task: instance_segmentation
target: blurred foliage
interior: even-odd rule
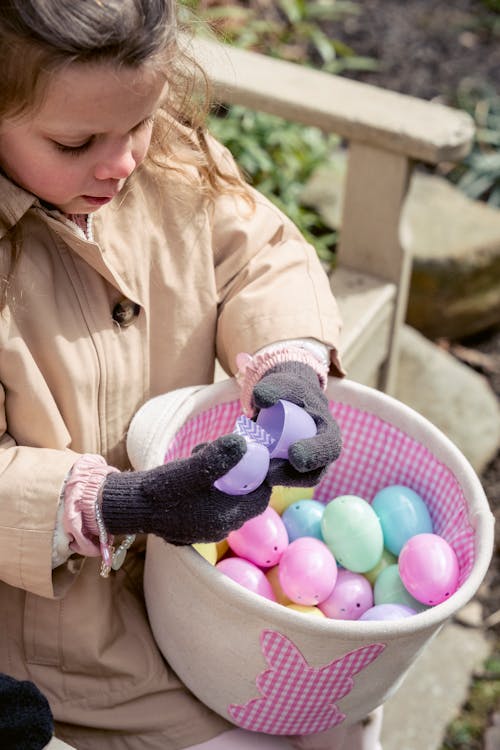
[[[250,183],[275,203],[298,227],[326,264],[333,265],[338,234],[324,224],[318,213],[301,203],[301,193],[305,183],[317,167],[325,163],[338,143],[338,137],[323,134],[319,129],[290,122],[277,117],[236,106],[218,109],[210,119],[209,126],[214,135],[229,148]],[[313,66],[328,72],[339,73],[347,69],[369,70],[377,66],[372,58],[357,57],[351,48],[324,32],[325,26],[348,15],[359,14],[358,4],[344,0],[251,0],[245,4],[215,0],[181,0],[185,21],[199,21],[199,32],[207,31],[224,42],[296,63]]]
[[[200,33],[208,33],[229,44],[337,74],[347,71],[377,70],[378,62],[374,59],[356,55],[352,49],[334,37],[335,23],[362,12],[361,4],[343,0],[230,0],[179,0],[183,19],[197,26]],[[239,107],[220,108],[210,119],[210,129],[230,149],[250,182],[279,206],[296,224],[326,262],[333,262],[337,236],[322,221],[318,214],[301,203],[301,189],[318,165],[323,164],[335,146],[335,138],[324,135],[319,130]],[[497,92],[466,78],[456,93],[454,105],[469,112],[475,120],[477,130],[472,151],[464,161],[447,173],[447,177],[471,198],[485,201],[500,208],[500,97]],[[500,11],[500,0],[481,0],[491,11]]]
[[[446,737],[442,746],[441,750],[483,750],[484,744],[484,733],[489,723],[490,715],[496,711],[500,711],[500,653],[492,655],[485,663],[483,673],[476,675],[473,679],[467,700],[458,717],[449,725]]]
[[[179,0],[187,18],[195,16],[219,38],[225,42],[242,48],[254,50],[274,57],[317,67],[330,72],[338,73],[345,69],[354,70],[376,70],[377,62],[372,58],[357,56],[351,48],[332,37],[324,31],[324,27],[349,15],[357,15],[360,11],[358,4],[347,0],[250,0],[244,3],[219,0]]]
[[[476,123],[476,132],[473,147],[470,153],[461,164],[451,171],[449,178],[455,183],[471,198],[485,201],[496,207],[500,208],[500,95],[492,89],[471,79],[465,79],[461,84],[456,94],[456,106],[470,113]]]
[[[500,14],[500,0],[482,0],[483,5],[485,5],[489,10]]]

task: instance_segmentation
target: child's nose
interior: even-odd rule
[[[118,179],[126,179],[133,172],[137,165],[137,163],[131,148],[125,147],[126,148],[117,149],[112,152],[102,157],[96,165],[94,171],[95,178],[101,180]]]

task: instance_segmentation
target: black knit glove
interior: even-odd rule
[[[254,387],[252,395],[254,405],[258,409],[271,407],[280,399],[287,400],[303,408],[315,421],[317,428],[316,436],[293,443],[288,449],[288,459],[272,459],[266,480],[272,485],[297,486],[307,487],[316,485],[325,471],[328,465],[339,457],[342,444],[340,431],[328,408],[328,401],[320,385],[318,376],[310,366],[294,361],[279,364],[268,370]]]
[[[53,736],[53,717],[47,700],[33,682],[27,681],[21,681],[4,674],[0,674],[0,747],[4,750],[40,750],[46,746]]]
[[[104,483],[102,491],[102,515],[107,530],[113,534],[153,533],[176,545],[185,545],[200,542],[218,541],[226,537],[229,532],[242,526],[245,521],[263,512],[268,504],[271,488],[265,482],[252,492],[242,496],[231,496],[216,489],[212,484],[236,465],[246,452],[246,443],[243,437],[236,434],[225,435],[195,451],[191,457],[174,461],[150,470],[109,474]]]

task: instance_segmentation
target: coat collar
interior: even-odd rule
[[[30,208],[35,204],[39,203],[38,198],[31,193],[18,186],[0,172],[0,239],[2,239],[19,221]]]

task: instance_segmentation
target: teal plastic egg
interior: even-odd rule
[[[397,563],[385,567],[376,579],[374,586],[374,599],[375,605],[384,604],[400,604],[408,606],[418,612],[425,610],[427,607],[412,596],[407,590],[401,580]]]
[[[383,531],[385,547],[397,557],[407,541],[413,536],[423,533],[432,533],[433,529],[432,522],[428,509],[420,495],[410,488],[403,485],[392,485],[384,488],[377,493],[372,501],[372,507],[379,519]]]
[[[378,517],[368,502],[360,497],[352,495],[344,495],[336,498],[328,503],[323,514],[322,523],[322,532],[324,540],[341,566],[353,572],[362,573],[369,571],[378,564],[382,556],[383,548],[383,533]]]

